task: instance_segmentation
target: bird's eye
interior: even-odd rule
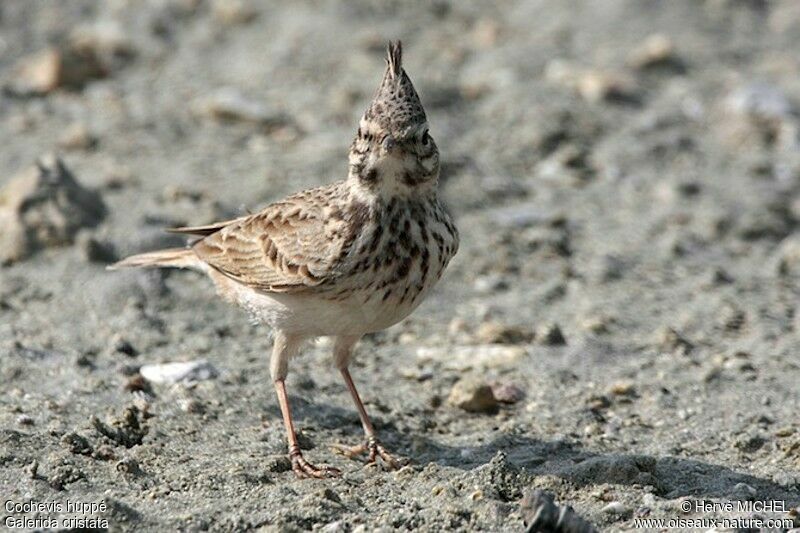
[[[421,144],[424,146],[428,146],[430,143],[431,138],[427,129],[422,136],[421,140]]]

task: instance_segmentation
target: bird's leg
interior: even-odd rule
[[[362,444],[354,447],[336,446],[336,450],[351,458],[354,458],[364,453],[368,453],[367,464],[375,464],[378,456],[392,470],[398,469],[402,466],[401,462],[392,456],[380,443],[377,438],[376,433],[358,393],[347,367],[340,368],[340,370],[346,385],[352,397],[358,411],[361,422],[366,436],[366,441]]]
[[[290,339],[282,333],[278,333],[275,338],[271,363],[271,371],[285,428],[287,433],[289,455],[294,473],[301,478],[313,477],[318,478],[338,477],[341,473],[338,469],[325,465],[317,467],[305,460],[300,449],[291,414],[285,383],[285,378],[288,372],[288,359],[297,349],[300,342]]]
[[[319,478],[336,477],[340,475],[340,471],[332,467],[325,465],[321,467],[317,467],[305,460],[302,454],[294,427],[285,386],[285,381],[282,379],[275,381],[275,386],[282,415],[287,434],[289,456],[292,465],[292,469],[298,477],[302,478],[309,477]]]

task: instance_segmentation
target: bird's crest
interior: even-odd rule
[[[402,45],[401,41],[392,42],[390,41],[387,47],[387,57],[386,59],[389,73],[394,77],[400,76],[402,71]]]
[[[417,127],[426,121],[426,116],[418,95],[402,64],[402,45],[400,41],[388,43],[386,60],[387,66],[382,80],[369,107],[362,118],[362,126],[369,130],[387,132],[399,138],[405,135],[409,130]]]

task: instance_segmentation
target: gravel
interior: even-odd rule
[[[799,18],[796,2],[610,0],[605,2],[356,2],[122,1],[75,0],[70,2],[6,2],[0,10],[0,140],[0,191],[55,149],[72,181],[46,198],[32,219],[5,214],[19,227],[56,228],[53,239],[23,231],[0,254],[0,425],[0,492],[8,501],[104,502],[112,530],[281,530],[365,531],[397,529],[514,531],[525,528],[524,495],[538,489],[545,500],[602,530],[630,529],[638,517],[677,518],[683,501],[782,500],[788,510],[800,506],[800,337],[798,233],[800,222]],[[186,242],[161,228],[238,216],[299,189],[341,179],[357,122],[380,78],[386,39],[403,38],[406,64],[424,104],[443,159],[442,195],[456,216],[462,247],[432,297],[404,323],[363,340],[351,370],[385,447],[412,462],[398,473],[367,467],[332,452],[330,443],[359,444],[361,425],[343,383],[330,365],[330,342],[311,343],[292,363],[288,391],[307,458],[342,469],[341,480],[295,480],[286,458],[285,434],[267,368],[271,333],[216,297],[207,279],[190,272],[105,272],[105,263],[128,254]],[[217,378],[151,385],[146,368],[172,361],[208,361]],[[455,385],[477,382],[493,407],[473,413],[446,401]]]

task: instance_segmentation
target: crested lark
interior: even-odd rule
[[[298,444],[285,385],[289,361],[298,351],[305,340],[320,336],[334,336],[333,361],[341,373],[358,410],[367,441],[359,447],[343,448],[350,457],[364,452],[372,464],[379,457],[391,469],[400,465],[380,444],[348,370],[354,345],[364,334],[388,328],[408,316],[429,294],[458,248],[458,233],[448,212],[438,197],[439,151],[428,129],[425,112],[411,81],[402,67],[401,43],[389,43],[386,71],[370,106],[361,119],[349,153],[348,179],[292,195],[253,214],[207,226],[176,228],[174,232],[200,236],[187,248],[163,250],[132,256],[111,267],[174,267],[196,269],[210,276],[222,297],[247,309],[258,321],[268,324],[275,332],[270,368],[288,438],[288,448],[294,472],[301,477],[326,477],[339,475],[339,471],[329,466],[317,467],[305,460]]]

